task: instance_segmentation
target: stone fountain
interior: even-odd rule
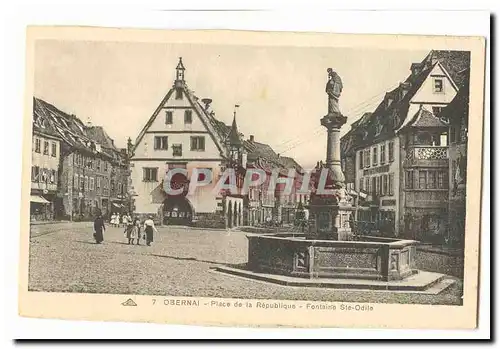
[[[444,275],[435,274],[418,279],[419,270],[415,268],[415,258],[417,241],[357,235],[350,228],[350,217],[353,212],[352,201],[345,191],[345,178],[341,167],[340,150],[340,129],[348,120],[340,111],[338,102],[343,88],[341,77],[329,67],[326,88],[328,99],[328,113],[320,119],[322,125],[327,129],[326,163],[318,165],[312,177],[313,188],[309,206],[309,230],[303,234],[287,233],[248,235],[248,262],[243,269],[227,268],[218,268],[225,272],[290,285],[305,285],[314,286],[319,284],[323,287],[329,283],[333,287],[343,287],[392,289],[423,289],[440,280]],[[408,284],[404,279],[413,279]]]

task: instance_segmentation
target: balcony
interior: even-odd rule
[[[55,183],[34,182],[31,182],[31,189],[40,190],[46,190],[50,192],[54,192],[57,191],[57,184]]]
[[[418,166],[421,167],[448,167],[449,152],[447,146],[413,146],[407,150],[404,165],[406,167]]]

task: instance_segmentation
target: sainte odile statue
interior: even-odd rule
[[[331,115],[337,114],[341,114],[339,106],[339,100],[342,90],[343,86],[342,81],[340,77],[336,72],[331,69],[333,68],[327,68],[328,76],[328,81],[326,85],[326,92],[328,96],[328,114]]]

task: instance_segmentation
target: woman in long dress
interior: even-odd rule
[[[128,237],[128,244],[134,244],[134,239],[137,239],[137,244],[139,244],[139,239],[140,241],[139,234],[139,229],[138,225],[140,224],[139,222],[135,220],[133,221],[130,219],[127,224],[126,233],[127,239]]]
[[[146,241],[146,245],[149,246],[150,246],[151,242],[153,242],[153,232],[158,233],[158,231],[155,226],[153,221],[152,216],[148,216],[150,217],[144,222],[144,226]]]
[[[94,224],[94,232],[95,230],[94,237],[95,239],[97,244],[99,244],[104,241],[103,237],[103,233],[105,230],[104,220],[101,213],[98,213],[95,219]]]

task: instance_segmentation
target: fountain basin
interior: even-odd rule
[[[247,235],[249,244],[248,249],[248,261],[247,268],[252,271],[306,278],[332,278],[378,280],[383,281],[402,280],[418,272],[414,264],[417,241],[364,236],[357,236],[354,241],[318,240],[306,239],[305,234],[264,234],[262,235]]]

